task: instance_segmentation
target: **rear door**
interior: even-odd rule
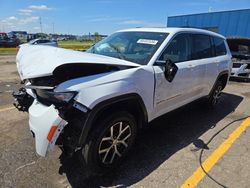
[[[225,39],[213,36],[211,38],[213,43],[214,49],[214,57],[210,63],[210,64],[207,65],[207,82],[209,83],[210,91],[213,86],[220,72],[224,70],[228,70],[229,69],[228,67],[230,59],[227,54],[227,49],[225,43]]]
[[[207,70],[208,66],[213,66],[213,69],[216,73],[216,69],[214,69],[214,65],[210,64],[214,61],[213,58],[213,52],[212,43],[211,39],[209,35],[201,34],[192,34],[192,70],[194,75],[193,78],[193,89],[196,95],[200,97],[207,94],[207,92],[209,89],[207,81],[208,77]]]

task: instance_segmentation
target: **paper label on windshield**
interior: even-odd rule
[[[139,39],[137,42],[137,43],[142,44],[156,45],[158,42],[157,40],[143,39]]]

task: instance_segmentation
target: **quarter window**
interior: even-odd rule
[[[226,55],[227,53],[227,52],[224,41],[223,39],[216,37],[214,37],[214,44],[215,48],[216,56]]]
[[[164,51],[160,57],[159,60],[165,61],[169,58],[172,62],[176,63],[190,60],[191,54],[191,42],[190,35],[188,34],[179,34],[170,42],[168,46]]]

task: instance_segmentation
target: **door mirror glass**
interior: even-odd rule
[[[167,59],[165,63],[165,67],[164,74],[166,79],[170,82],[172,82],[178,70],[178,68],[175,63],[174,63],[169,59]]]

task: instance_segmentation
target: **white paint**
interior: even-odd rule
[[[39,45],[34,45],[32,46],[27,46],[21,47],[17,55],[16,62],[18,71],[22,80],[29,78],[31,78],[51,75],[55,68],[59,66],[64,64],[75,63],[92,63],[99,64],[120,65],[135,66],[139,66],[138,64],[123,60],[115,58],[94,54],[65,49]]]
[[[88,63],[118,65],[125,65],[135,67],[129,69],[105,73],[69,80],[60,84],[55,88],[54,92],[73,91],[79,92],[74,99],[91,110],[102,101],[126,94],[136,93],[141,97],[146,107],[149,122],[158,117],[164,114],[199,98],[208,95],[212,88],[219,73],[226,70],[231,72],[231,55],[227,45],[227,55],[192,61],[188,61],[176,64],[178,67],[178,71],[173,81],[169,83],[165,78],[163,66],[154,66],[155,62],[164,48],[175,35],[180,32],[201,33],[223,37],[219,35],[208,31],[186,28],[137,28],[134,29],[119,31],[120,32],[144,31],[149,32],[165,32],[170,34],[168,36],[153,56],[147,65],[143,66],[127,61],[109,57],[63,49],[50,47],[43,47],[39,46],[20,49],[17,58],[17,66],[22,79],[37,77],[47,75],[51,75],[54,69],[62,64],[71,63]],[[48,132],[53,124],[64,124],[61,128],[67,123],[60,118],[57,111],[52,104],[48,107],[40,104],[36,99],[29,110],[30,118],[29,120],[30,128],[36,135],[36,149],[38,154],[43,156],[45,155],[49,145],[47,138]],[[56,139],[55,137],[52,144],[53,145]]]
[[[67,122],[60,118],[58,114],[58,112],[54,107],[53,105],[49,106],[50,107],[45,106],[40,103],[35,99],[33,103],[29,109],[29,125],[30,129],[35,135],[35,139],[36,151],[39,155],[44,156],[46,155],[49,146],[50,144],[51,145],[47,139],[48,134],[50,130],[53,125],[60,125],[62,124],[63,126],[67,124]],[[50,146],[50,149],[54,148],[52,147],[54,146]],[[58,135],[53,135],[56,136]]]

